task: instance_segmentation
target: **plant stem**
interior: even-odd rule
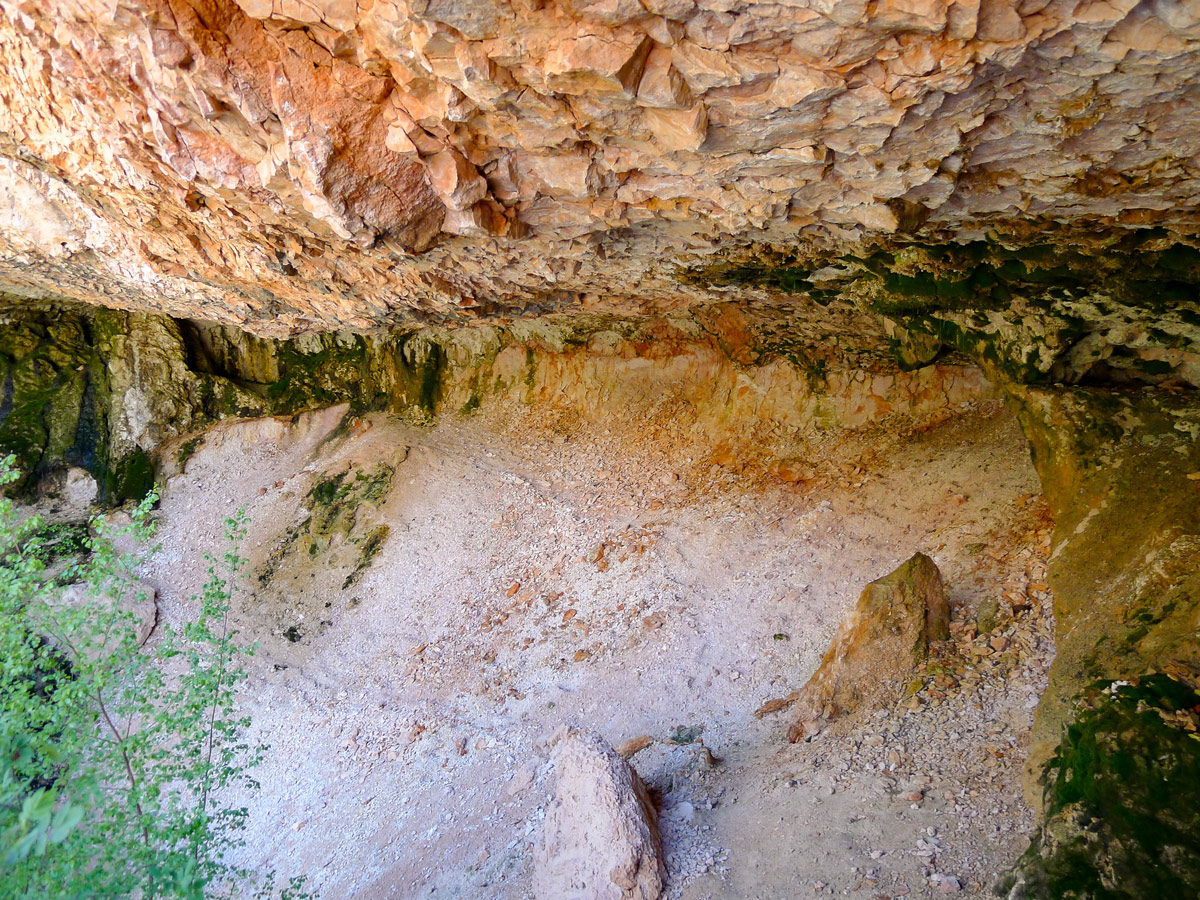
[[[101,691],[96,689],[96,699],[103,719],[116,740],[118,751],[121,756],[134,799],[136,808],[142,823],[143,838],[146,846],[150,847],[150,838],[148,826],[145,821],[145,814],[140,800],[138,796],[138,785],[125,744],[120,732],[114,724],[106,708]]]

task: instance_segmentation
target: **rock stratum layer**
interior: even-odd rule
[[[47,306],[0,310],[0,450],[15,453],[25,488],[60,475],[65,464],[90,470],[109,504],[144,492],[180,442],[225,417],[284,415],[346,403],[355,413],[381,409],[422,423],[440,415],[470,415],[486,404],[511,403],[515,414],[532,405],[590,421],[687,409],[686,422],[716,448],[757,443],[785,459],[821,430],[939,420],[996,393],[978,368],[948,362],[899,373],[881,360],[860,367],[756,346],[772,332],[749,328],[735,310],[708,319],[710,331],[699,321],[538,321],[499,327],[363,335],[338,332],[280,341],[259,339],[236,329],[139,313]]]
[[[324,328],[459,322],[553,311],[660,312],[714,299],[729,288],[678,274],[761,249],[832,258],[912,241],[1021,240],[1052,226],[1108,236],[1154,225],[1172,240],[1195,238],[1200,187],[1200,8],[1194,3],[1111,0],[817,0],[760,4],[737,0],[255,0],[1,0],[0,5],[0,287],[23,296],[59,296],[244,326],[275,337]]]

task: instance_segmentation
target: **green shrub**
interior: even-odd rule
[[[219,560],[212,558],[195,619],[176,630],[168,627],[145,647],[139,647],[134,604],[138,555],[118,552],[114,540],[131,535],[143,542],[152,535],[153,491],[134,509],[131,526],[118,530],[97,518],[86,541],[86,550],[59,559],[47,553],[45,523],[36,516],[21,522],[10,500],[0,498],[0,900],[67,898],[191,898],[272,894],[273,878],[261,879],[227,861],[227,852],[240,844],[247,811],[223,803],[225,789],[254,785],[248,774],[265,750],[242,741],[248,720],[234,712],[235,690],[245,676],[242,662],[254,649],[238,646],[228,620],[230,599],[245,561],[238,553],[248,522],[241,511],[226,522],[227,550]],[[0,461],[0,485],[17,480],[11,457]],[[86,590],[70,600],[64,584],[86,585]],[[297,896],[295,884],[284,895]]]

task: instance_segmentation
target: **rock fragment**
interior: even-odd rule
[[[548,807],[542,837],[534,858],[533,895],[538,900],[657,900],[663,890],[666,874],[655,810],[646,788],[637,773],[598,734],[571,731],[558,742],[552,758],[556,779],[555,798]]]
[[[940,572],[930,557],[919,552],[892,573],[866,586],[855,609],[843,622],[818,669],[794,701],[799,714],[787,737],[795,743],[819,731],[823,724],[844,713],[900,699],[902,688],[919,662],[925,658],[931,641],[949,637],[949,609]]]
[[[647,109],[645,113],[646,123],[660,144],[669,151],[694,151],[700,148],[707,134],[708,122],[707,110],[702,102],[689,109]]]
[[[643,735],[624,741],[615,748],[618,755],[627,760],[631,758],[639,752],[652,744],[654,739],[647,735]]]

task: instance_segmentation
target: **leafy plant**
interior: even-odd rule
[[[134,573],[140,556],[117,550],[132,537],[143,543],[152,535],[152,493],[133,510],[131,524],[119,529],[97,518],[84,552],[62,559],[47,554],[46,525],[38,516],[21,521],[10,500],[0,498],[0,900],[109,897],[196,898],[272,893],[273,877],[256,886],[252,873],[227,861],[229,852],[241,844],[247,809],[228,806],[222,799],[227,788],[256,785],[248,774],[265,749],[247,745],[242,738],[249,721],[235,712],[235,693],[245,674],[242,663],[254,649],[239,647],[229,623],[230,598],[246,561],[237,552],[248,525],[243,511],[226,521],[226,552],[212,559],[195,618],[176,630],[166,626],[152,646],[139,646],[138,603],[147,599]],[[11,457],[0,462],[0,485],[16,480]],[[284,887],[285,896],[303,896],[301,884]]]

